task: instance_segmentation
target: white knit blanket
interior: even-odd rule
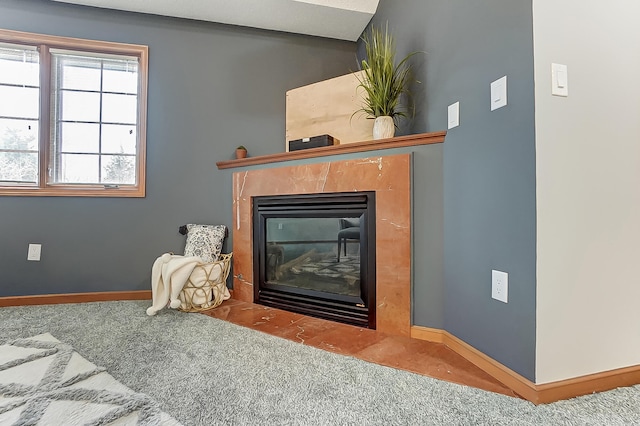
[[[168,305],[175,310],[182,305],[179,298],[180,294],[196,265],[203,261],[200,257],[192,256],[186,257],[169,253],[165,253],[156,259],[152,267],[151,285],[152,293],[152,305],[146,311],[149,316],[154,315],[159,311]]]
[[[137,393],[120,383],[110,375],[81,356],[69,345],[60,342],[48,333],[25,339],[19,339],[0,346],[0,425],[69,425],[180,425],[177,421],[159,409],[157,403],[145,394]]]

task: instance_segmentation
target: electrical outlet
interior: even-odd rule
[[[508,304],[508,273],[495,270],[492,270],[492,298],[503,302]]]
[[[40,261],[41,255],[41,244],[30,244],[29,243],[27,260],[32,261]]]

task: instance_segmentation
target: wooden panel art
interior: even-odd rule
[[[361,75],[361,70],[357,73],[353,73],[294,89],[286,92],[286,133],[285,150],[289,152],[288,141],[326,134],[338,139],[340,144],[362,141],[372,139],[373,120],[367,119],[364,113],[359,112],[354,115],[362,106],[363,90],[358,87],[359,81],[356,75]]]

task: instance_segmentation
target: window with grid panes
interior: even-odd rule
[[[144,196],[146,107],[147,49],[142,46],[80,40],[5,31],[0,30],[0,194],[13,195]]]
[[[38,181],[39,125],[39,95],[40,91],[39,68],[39,55],[35,48],[0,44],[0,183],[15,185],[36,185]]]

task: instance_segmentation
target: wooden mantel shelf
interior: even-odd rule
[[[440,143],[444,142],[446,131],[435,132],[411,135],[385,139],[356,142],[342,145],[338,145],[300,150],[296,151],[279,153],[241,159],[222,161],[216,163],[218,169],[225,169],[271,163],[343,154],[404,147],[431,144]]]

